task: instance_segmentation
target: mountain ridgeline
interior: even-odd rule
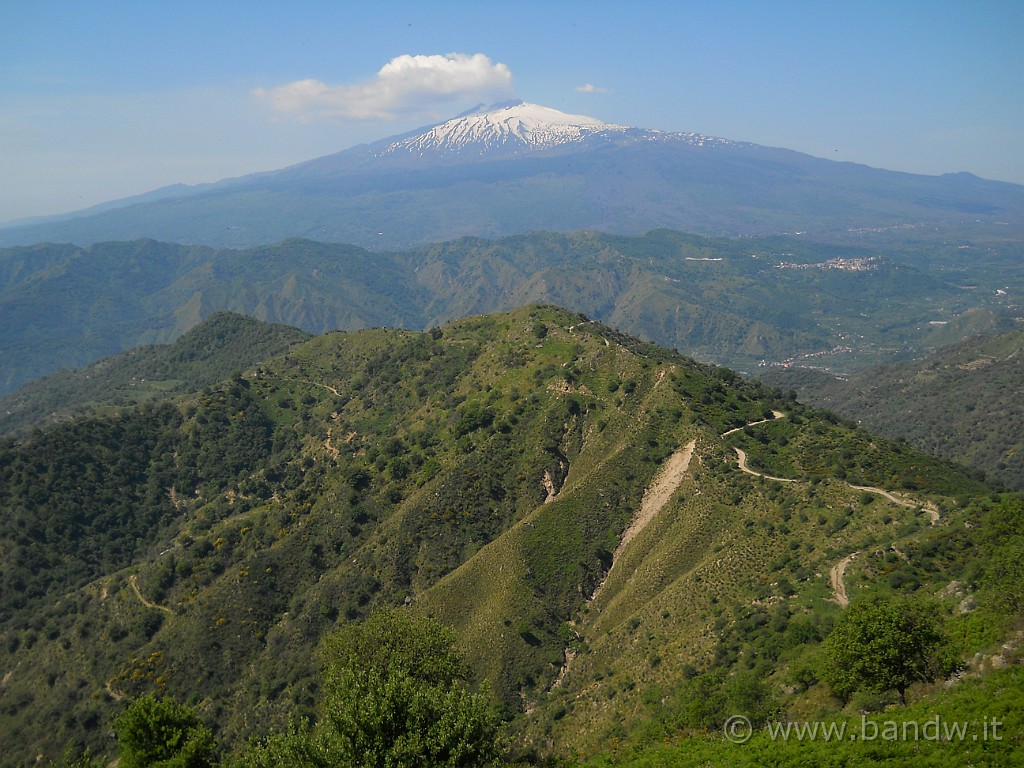
[[[297,240],[247,250],[215,249],[144,241],[105,243],[83,248],[60,244],[0,250],[0,313],[6,321],[0,344],[0,394],[63,367],[78,366],[145,344],[168,343],[215,311],[232,311],[318,333],[383,326],[422,329],[472,314],[503,311],[534,302],[561,305],[701,359],[752,372],[757,366],[807,362],[843,372],[904,355],[920,354],[965,336],[1011,328],[1023,289],[1018,251],[1013,244],[988,244],[965,250],[961,241],[943,245],[909,242],[839,246],[797,238],[715,239],[658,229],[639,238],[585,232],[566,235],[535,233],[493,241],[469,238],[401,252],[375,253],[353,246]]]
[[[82,417],[0,444],[0,671],[0,746],[10,766],[58,758],[65,744],[111,757],[107,725],[127,700],[150,693],[190,702],[228,754],[297,718],[320,716],[321,637],[388,605],[450,625],[473,674],[497,700],[515,760],[534,762],[548,755],[595,755],[618,743],[641,747],[705,732],[732,711],[761,722],[772,713],[841,710],[815,672],[817,654],[846,601],[867,594],[921,594],[939,602],[961,654],[969,656],[1004,638],[1021,607],[1019,589],[993,562],[1020,538],[1005,527],[1015,508],[958,467],[872,435],[756,382],[641,341],[568,310],[536,305],[497,315],[474,316],[423,332],[382,329],[330,333],[301,342],[195,393],[161,398],[113,414]],[[877,708],[886,702],[877,692],[849,706]],[[932,695],[923,681],[910,694]]]
[[[14,394],[0,400],[0,435],[22,432],[31,427],[43,427],[91,412],[95,415],[169,397],[176,394],[191,393],[219,382],[233,374],[311,337],[295,327],[266,323],[238,314],[217,311],[170,344],[143,346],[79,369],[66,369],[30,383]]]

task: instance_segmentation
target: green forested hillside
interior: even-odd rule
[[[80,369],[64,370],[30,383],[0,400],[0,434],[16,433],[30,426],[42,426],[67,420],[88,410],[95,413],[106,412],[178,394],[198,391],[308,338],[308,334],[290,326],[274,325],[236,314],[220,312],[212,315],[177,339],[173,344],[144,346]]]
[[[987,653],[1010,635],[1022,607],[1017,570],[1019,500],[997,497],[962,470],[871,435],[724,369],[703,365],[562,309],[532,306],[503,315],[475,316],[425,332],[378,329],[318,336],[193,395],[37,431],[0,449],[0,535],[5,587],[0,623],[0,739],[6,765],[30,765],[87,747],[107,762],[118,752],[108,737],[113,716],[148,694],[188,703],[229,764],[264,765],[245,741],[296,726],[288,744],[332,744],[346,685],[408,685],[406,678],[352,678],[359,668],[335,666],[375,608],[395,607],[414,620],[430,618],[452,628],[468,686],[495,702],[510,760],[536,764],[550,757],[622,760],[633,752],[719,731],[726,715],[740,712],[759,725],[774,717],[878,710],[895,700],[893,689],[832,696],[819,658],[845,604],[871,595],[926,602],[960,660]],[[942,693],[924,678],[907,692],[911,701]]]
[[[782,387],[795,389],[803,400],[830,409],[860,423],[871,430],[894,439],[901,438],[917,448],[982,470],[993,480],[1015,489],[1024,488],[1024,385],[1024,331],[1014,331],[1000,336],[975,338],[942,349],[923,360],[874,368],[841,377],[797,369],[765,375],[766,381]]]

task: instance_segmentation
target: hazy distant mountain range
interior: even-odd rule
[[[169,342],[217,310],[233,311],[317,333],[382,326],[422,329],[471,314],[508,310],[533,302],[559,304],[698,357],[752,371],[764,365],[811,364],[840,371],[918,353],[969,335],[1013,328],[1023,288],[1016,249],[992,247],[962,250],[957,244],[879,247],[825,245],[797,237],[718,239],[661,230],[637,238],[594,233],[535,233],[493,240],[471,238],[401,251],[377,253],[353,246],[294,239],[249,249],[219,249],[145,241],[100,243],[84,248],[63,244],[0,249],[0,310],[5,332],[0,338],[0,394],[61,367],[80,366],[142,344]]]
[[[616,125],[531,104],[516,102],[476,110],[445,122],[279,170],[195,186],[178,185],[61,217],[0,228],[0,246],[62,241],[85,245],[100,241],[146,238],[185,243],[235,247],[272,243],[291,236],[357,244],[375,249],[405,247],[470,235],[494,237],[534,230],[565,232],[588,229],[635,235],[660,226],[715,235],[758,235],[795,231],[834,239],[893,229],[933,238],[950,234],[1003,237],[1024,235],[1024,186],[983,180],[966,173],[935,177],[893,172],[817,158],[796,152],[686,133],[668,133]]]

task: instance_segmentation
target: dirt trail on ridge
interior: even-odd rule
[[[877,487],[855,485],[847,482],[848,487],[854,490],[864,491],[880,495],[892,502],[907,508],[915,508],[919,506],[929,517],[932,525],[938,524],[941,518],[938,508],[930,502],[920,503],[904,499],[887,490]],[[737,456],[739,469],[748,474],[780,482],[798,482],[794,479],[778,477],[765,474],[752,469],[748,465],[746,452],[742,449],[734,446],[733,449]],[[786,414],[777,410],[773,410],[771,418],[762,419],[728,430],[720,435],[724,438],[748,427],[766,423],[777,419],[786,418]]]
[[[721,437],[724,438],[731,434],[741,431],[747,427],[762,424],[779,419],[786,418],[786,413],[776,410],[772,410],[772,417],[750,422],[741,426],[733,428],[721,434]]]
[[[748,465],[746,452],[742,449],[734,446],[733,449],[737,456],[739,469],[748,474],[759,477],[780,482],[797,482],[795,479],[770,476],[752,469]],[[786,418],[786,414],[777,410],[772,410],[772,417],[762,419],[728,430],[720,435],[721,438],[725,438],[730,435],[739,432],[747,427],[763,424],[774,420]]]
[[[128,581],[129,585],[138,600],[145,608],[152,609],[156,609],[164,612],[171,616],[175,615],[174,611],[168,607],[156,604],[150,601],[143,596],[138,586],[136,574],[130,574]],[[125,699],[125,695],[114,689],[113,685],[114,679],[110,679],[105,682],[105,691],[116,701],[121,701]]]
[[[734,446],[738,461],[738,468],[742,471],[748,474],[759,477],[780,482],[785,482],[790,483],[799,482],[795,479],[789,478],[784,478],[768,475],[757,471],[750,468],[747,463],[747,456],[744,450]]]
[[[901,506],[909,508],[916,508],[920,506],[924,512],[928,514],[932,525],[936,525],[940,520],[940,514],[937,508],[930,502],[918,503],[901,498],[886,490],[876,487],[849,484],[849,487],[855,490],[864,491],[880,495],[892,502]]]

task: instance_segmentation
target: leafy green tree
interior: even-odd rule
[[[314,729],[302,724],[255,742],[229,764],[232,768],[382,768],[472,768],[493,765],[505,752],[498,734],[498,721],[487,695],[469,690],[467,669],[453,647],[455,635],[435,621],[395,609],[379,609],[363,622],[353,623],[325,639],[322,649],[326,669],[320,717]]]
[[[845,700],[857,690],[880,692],[897,690],[901,703],[906,703],[906,689],[915,682],[930,682],[953,672],[960,665],[944,634],[937,607],[933,604],[913,599],[876,596],[852,604],[823,643],[824,667],[822,677],[838,698]]]
[[[159,700],[150,694],[134,701],[113,721],[120,748],[120,768],[207,768],[216,764],[216,744],[210,731],[200,722],[192,709],[167,698]]]
[[[377,610],[365,621],[347,626],[324,643],[326,674],[320,742],[327,753],[341,757],[339,765],[364,767],[455,768],[492,765],[502,753],[496,718],[487,695],[469,691],[467,669],[453,647],[454,634],[433,620],[415,617],[404,610]]]
[[[280,768],[285,765],[291,768],[330,768],[337,765],[314,740],[307,723],[300,725],[294,725],[285,732],[277,732],[250,743],[241,754],[225,763],[226,768]]]

